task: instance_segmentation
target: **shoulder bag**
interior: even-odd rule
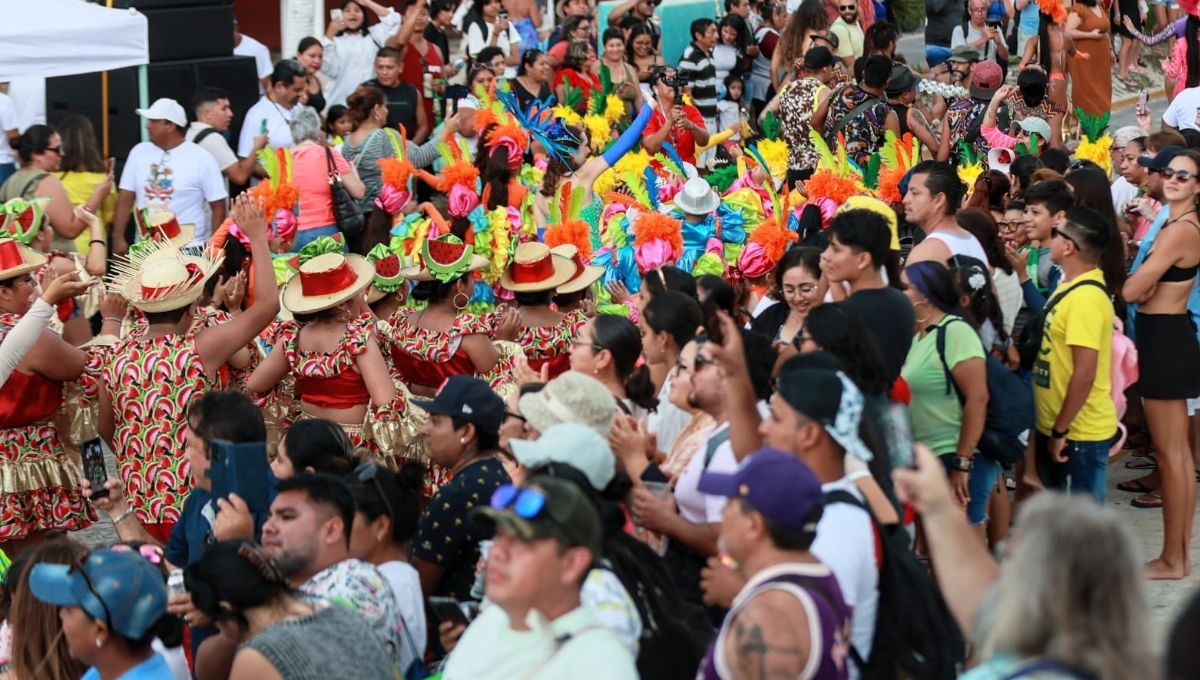
[[[336,223],[339,230],[348,238],[352,238],[361,234],[365,227],[365,220],[360,206],[348,193],[341,180],[334,161],[331,148],[326,147],[325,151],[327,158],[328,180],[332,197],[332,205]]]

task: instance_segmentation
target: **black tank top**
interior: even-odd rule
[[[902,104],[888,102],[893,111],[897,114],[899,127],[899,133],[898,137],[902,138],[906,134],[910,132],[910,130],[907,119],[909,107]]]

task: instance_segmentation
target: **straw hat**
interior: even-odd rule
[[[515,251],[512,264],[505,270],[499,281],[500,286],[512,292],[537,292],[553,290],[577,276],[579,272],[577,264],[568,258],[557,255],[544,243],[536,242],[527,242],[519,245]]]
[[[171,311],[190,305],[203,293],[206,283],[217,271],[224,259],[223,253],[211,254],[207,251],[199,255],[186,255],[170,241],[151,241],[138,244],[125,260],[118,260],[113,266],[114,273],[109,282],[109,290],[119,293],[136,308],[146,313],[157,313]]]
[[[310,314],[331,308],[352,298],[371,283],[375,274],[374,268],[363,256],[329,253],[316,256],[300,264],[299,271],[284,285],[282,302],[283,306],[294,314]]]
[[[474,254],[471,248],[451,234],[445,234],[432,240],[426,240],[422,246],[420,257],[415,265],[401,269],[400,273],[404,278],[417,282],[423,282],[437,280],[445,282],[452,281],[467,273],[483,269],[489,266],[489,261],[484,257]]]
[[[683,213],[694,215],[708,215],[714,212],[719,206],[721,201],[720,197],[706,180],[697,177],[689,180],[685,183],[683,188],[674,200],[676,207]]]
[[[368,304],[374,304],[386,296],[399,290],[406,282],[400,272],[411,265],[404,254],[395,252],[380,244],[367,253],[366,259],[375,269],[372,283],[367,290],[366,299]]]
[[[10,238],[4,238],[0,243],[0,281],[8,280],[36,270],[47,262],[46,256]]]
[[[569,259],[577,265],[577,272],[574,277],[557,287],[556,294],[569,294],[578,292],[589,287],[603,276],[605,269],[601,267],[588,265],[581,256],[577,247],[570,244],[564,244],[551,249],[553,254]]]
[[[140,230],[144,238],[167,242],[179,248],[186,246],[194,239],[196,230],[194,224],[180,224],[174,213],[168,211],[152,213],[145,211],[138,211],[134,213]]]

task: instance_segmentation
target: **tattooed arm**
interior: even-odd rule
[[[911,107],[908,111],[908,126],[912,133],[931,154],[936,154],[940,146],[940,142],[937,136],[931,128],[925,116],[920,110],[915,107]]]
[[[808,660],[810,645],[810,633],[807,619],[802,604],[793,596],[783,591],[768,591],[755,596],[732,620],[724,644],[725,658],[734,680],[793,680],[801,675]]]

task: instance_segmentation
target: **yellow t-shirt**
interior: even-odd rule
[[[839,16],[830,26],[830,31],[837,36],[839,42],[836,55],[839,59],[854,58],[856,59],[864,55],[864,32],[859,24],[848,24]]]
[[[1105,282],[1100,269],[1094,269],[1068,282],[1061,283],[1047,302],[1066,295],[1047,315],[1039,356],[1035,364],[1033,378],[1038,430],[1045,436],[1050,434],[1061,409],[1074,368],[1071,346],[1098,350],[1096,375],[1085,403],[1069,427],[1068,439],[1087,442],[1101,441],[1111,438],[1117,432],[1118,420],[1114,403],[1111,397],[1111,363],[1114,309],[1105,289],[1091,285],[1080,285],[1087,280]]]
[[[97,185],[104,180],[105,173],[95,172],[78,171],[58,174],[61,180],[73,207],[77,207],[86,203]],[[101,204],[98,216],[104,225],[111,225],[114,217],[116,198],[115,184],[113,189]],[[89,252],[89,242],[91,238],[89,231],[85,230],[74,239],[77,252],[84,253]]]

